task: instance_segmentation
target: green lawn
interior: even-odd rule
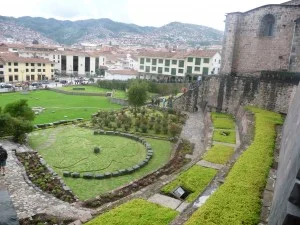
[[[221,164],[225,164],[233,153],[234,152],[234,148],[232,147],[216,144],[218,145],[214,145],[211,149],[206,152],[203,158],[205,160],[214,163]]]
[[[92,114],[99,110],[99,109],[103,110],[118,109],[122,107],[119,105],[110,103],[106,97],[90,96],[78,96],[66,95],[49,91],[44,90],[40,91],[32,91],[27,94],[23,94],[19,92],[11,93],[0,94],[0,107],[3,107],[7,104],[16,101],[20,99],[27,99],[30,107],[42,107],[47,108],[42,113],[35,117],[34,124],[39,124],[53,122],[60,120],[65,120],[79,118],[90,119]]]
[[[109,171],[135,164],[145,157],[145,152],[144,147],[140,148],[140,144],[128,139],[114,136],[109,136],[93,135],[91,130],[70,126],[62,126],[58,128],[52,128],[45,130],[41,130],[34,132],[30,135],[30,144],[33,148],[37,148],[42,145],[49,135],[54,132],[56,133],[56,138],[53,144],[46,148],[38,151],[51,167],[61,176],[63,171],[72,169],[80,171],[103,169],[98,173],[103,173],[103,171]],[[171,142],[152,139],[146,139],[152,146],[154,153],[153,157],[146,166],[137,171],[132,174],[101,180],[94,179],[90,180],[69,178],[63,178],[66,183],[78,197],[82,200],[88,199],[107,192],[130,182],[135,179],[140,178],[161,167],[169,160],[171,153]],[[91,153],[94,147],[99,145],[103,147],[103,152],[96,156]],[[112,162],[114,162],[107,168],[105,168]],[[101,157],[99,160],[97,157]]]
[[[235,123],[233,118],[232,115],[223,113],[219,113],[213,112],[211,115],[214,127],[214,128],[219,129],[235,129]]]
[[[275,144],[276,134],[275,128],[276,124],[282,124],[282,118],[280,114],[275,113],[251,107],[248,108],[255,114],[255,134],[253,142],[243,154],[239,158],[230,171],[223,185],[208,199],[204,205],[197,210],[187,222],[186,225],[219,224],[217,225],[240,224],[255,225],[259,223],[260,219],[262,193],[266,184],[266,180],[273,160],[273,153]]]
[[[112,90],[110,89],[106,89],[95,86],[83,85],[73,85],[71,86],[65,86],[57,89],[61,89],[65,91],[76,92],[97,93],[102,93],[104,94],[108,92],[112,92]],[[113,97],[118,98],[127,99],[127,95],[125,91],[118,90],[114,90]],[[73,88],[85,88],[85,90],[73,90]]]
[[[228,143],[235,144],[236,142],[236,134],[235,130],[221,129],[217,129],[219,130],[214,130],[213,135],[213,141]]]
[[[178,212],[174,210],[152,203],[142,199],[134,199],[113,209],[86,223],[85,225],[145,225],[166,225],[170,223],[178,214]]]
[[[190,202],[194,201],[197,197],[206,187],[216,174],[217,172],[215,169],[202,167],[203,166],[194,165],[194,166],[180,174],[177,178],[165,186],[160,190],[166,194],[170,194],[177,186],[181,186],[187,190],[191,192],[187,198],[185,199],[189,202]]]

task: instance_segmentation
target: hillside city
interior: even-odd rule
[[[263,0],[261,4],[228,2],[226,6],[220,3],[220,8],[210,9],[211,3],[188,4],[174,1],[168,6],[161,2],[161,7],[169,18],[191,18],[211,14],[207,21],[215,27],[214,20],[222,10],[232,9],[225,13],[224,32],[208,26],[179,22],[169,22],[161,26],[145,26],[101,18],[112,6],[116,15],[119,9],[128,16],[140,15],[140,20],[147,18],[146,12],[134,1],[105,2],[73,0],[74,8],[65,2],[28,0],[21,11],[11,7],[15,2],[4,4],[0,21],[0,225],[223,225],[300,225],[300,219],[300,100],[300,0],[293,0],[279,3]],[[143,4],[151,14],[152,24],[162,15],[153,9],[154,4]],[[42,17],[25,16],[23,11],[30,10],[27,5],[31,5]],[[193,10],[201,5],[201,15],[194,15]],[[77,19],[84,15],[89,12],[89,19]],[[119,20],[128,21],[127,17],[122,14]],[[47,18],[52,9],[55,18]],[[71,14],[79,16],[75,21]]]

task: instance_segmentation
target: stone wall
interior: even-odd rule
[[[299,86],[291,105],[284,126],[282,139],[279,159],[279,163],[273,201],[271,208],[271,213],[269,219],[269,225],[278,225],[285,224],[287,225],[300,224],[300,186],[299,188],[300,180],[300,138],[300,100],[300,86]]]
[[[235,114],[239,106],[244,105],[253,105],[270,110],[286,114],[292,97],[293,97],[297,86],[292,82],[268,79],[264,79],[257,77],[250,77],[218,76],[212,76],[204,78],[200,87],[198,98],[198,103],[202,108],[205,107],[215,108],[219,111],[223,111]]]
[[[188,111],[192,112],[201,107],[203,110],[207,107],[213,110],[222,111],[234,114],[238,111],[239,106],[253,105],[277,112],[287,114],[289,105],[297,87],[299,80],[285,80],[285,81],[270,77],[261,77],[231,76],[207,76],[203,77],[201,85],[197,88],[189,91],[183,95],[174,102],[174,108],[180,110]]]
[[[289,70],[290,68],[291,46],[294,41],[293,38],[295,30],[295,22],[300,16],[300,5],[267,5],[250,10],[244,13],[231,13],[227,14],[226,18],[224,40],[222,54],[221,74],[240,73],[268,70],[276,71],[277,70]],[[275,19],[273,36],[263,36],[262,31],[263,27],[262,23],[264,16],[271,14]],[[296,51],[293,53],[296,54],[295,59],[299,61],[300,54]],[[291,71],[300,72],[300,66]],[[297,45],[300,42],[296,41]],[[298,49],[299,45],[295,48]]]

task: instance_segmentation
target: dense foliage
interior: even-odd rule
[[[88,225],[97,225],[101,224],[110,225],[123,225],[127,224],[134,225],[167,225],[176,217],[178,213],[174,210],[157,205],[158,204],[151,203],[145,200],[139,199],[135,199],[117,207],[110,211],[101,215],[85,224]]]
[[[7,136],[12,135],[14,141],[20,143],[24,143],[25,141],[25,134],[32,131],[33,129],[31,122],[34,118],[34,113],[28,105],[26,100],[20,100],[6,105],[3,111],[2,111],[0,107],[0,136]]]
[[[138,80],[134,81],[136,82],[132,82],[129,88],[128,93],[128,98],[129,104],[135,107],[136,108],[144,105],[148,97],[147,88],[148,90],[147,84]]]
[[[177,178],[165,186],[160,190],[166,194],[170,194],[176,187],[181,186],[186,190],[190,192],[189,196],[185,199],[189,202],[191,202],[195,200],[199,194],[203,191],[213,178],[216,174],[217,172],[215,169],[202,167],[197,165],[194,165],[194,166],[180,174]]]
[[[218,144],[215,144],[211,149],[206,152],[203,158],[205,160],[213,163],[220,164],[225,164],[233,153],[235,148],[227,146]]]
[[[187,222],[186,225],[205,224],[216,224],[220,225],[237,224],[253,225],[259,223],[261,204],[261,195],[266,183],[266,179],[270,169],[273,159],[273,153],[276,136],[275,125],[283,123],[281,115],[260,109],[249,107],[249,108],[255,115],[255,134],[253,143],[249,147],[239,158],[231,170],[225,182],[207,201],[204,206],[198,209]]]

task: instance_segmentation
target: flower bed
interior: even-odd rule
[[[52,172],[48,170],[46,166],[41,164],[40,158],[36,152],[26,152],[22,153],[17,153],[16,155],[19,161],[24,165],[26,172],[27,175],[31,182],[45,192],[53,195],[59,199],[60,199],[67,202],[75,202],[76,200],[73,194],[70,190],[64,190],[67,188],[64,188],[61,182],[58,178],[59,177],[53,176]]]
[[[190,193],[186,199],[189,203],[195,200],[199,194],[203,191],[213,178],[216,174],[217,172],[215,169],[202,167],[203,166],[194,165],[194,166],[180,174],[177,178],[168,184],[164,186],[161,190],[164,194],[170,194],[176,187],[181,186]]]
[[[266,179],[273,160],[273,153],[276,136],[275,126],[283,122],[281,117],[279,114],[251,107],[248,108],[255,114],[255,134],[253,143],[249,147],[240,157],[232,168],[224,184],[209,198],[205,204],[194,213],[187,222],[186,225],[205,224],[217,224],[221,225],[236,224],[246,224],[250,225],[258,224],[260,219],[261,203],[261,195],[266,183]]]
[[[103,214],[85,224],[88,225],[94,225],[103,224],[107,225],[126,224],[132,224],[154,225],[152,224],[159,225],[166,225],[170,223],[178,214],[178,212],[174,210],[164,207],[158,205],[147,201],[142,199],[135,199],[119,206],[108,212]]]

